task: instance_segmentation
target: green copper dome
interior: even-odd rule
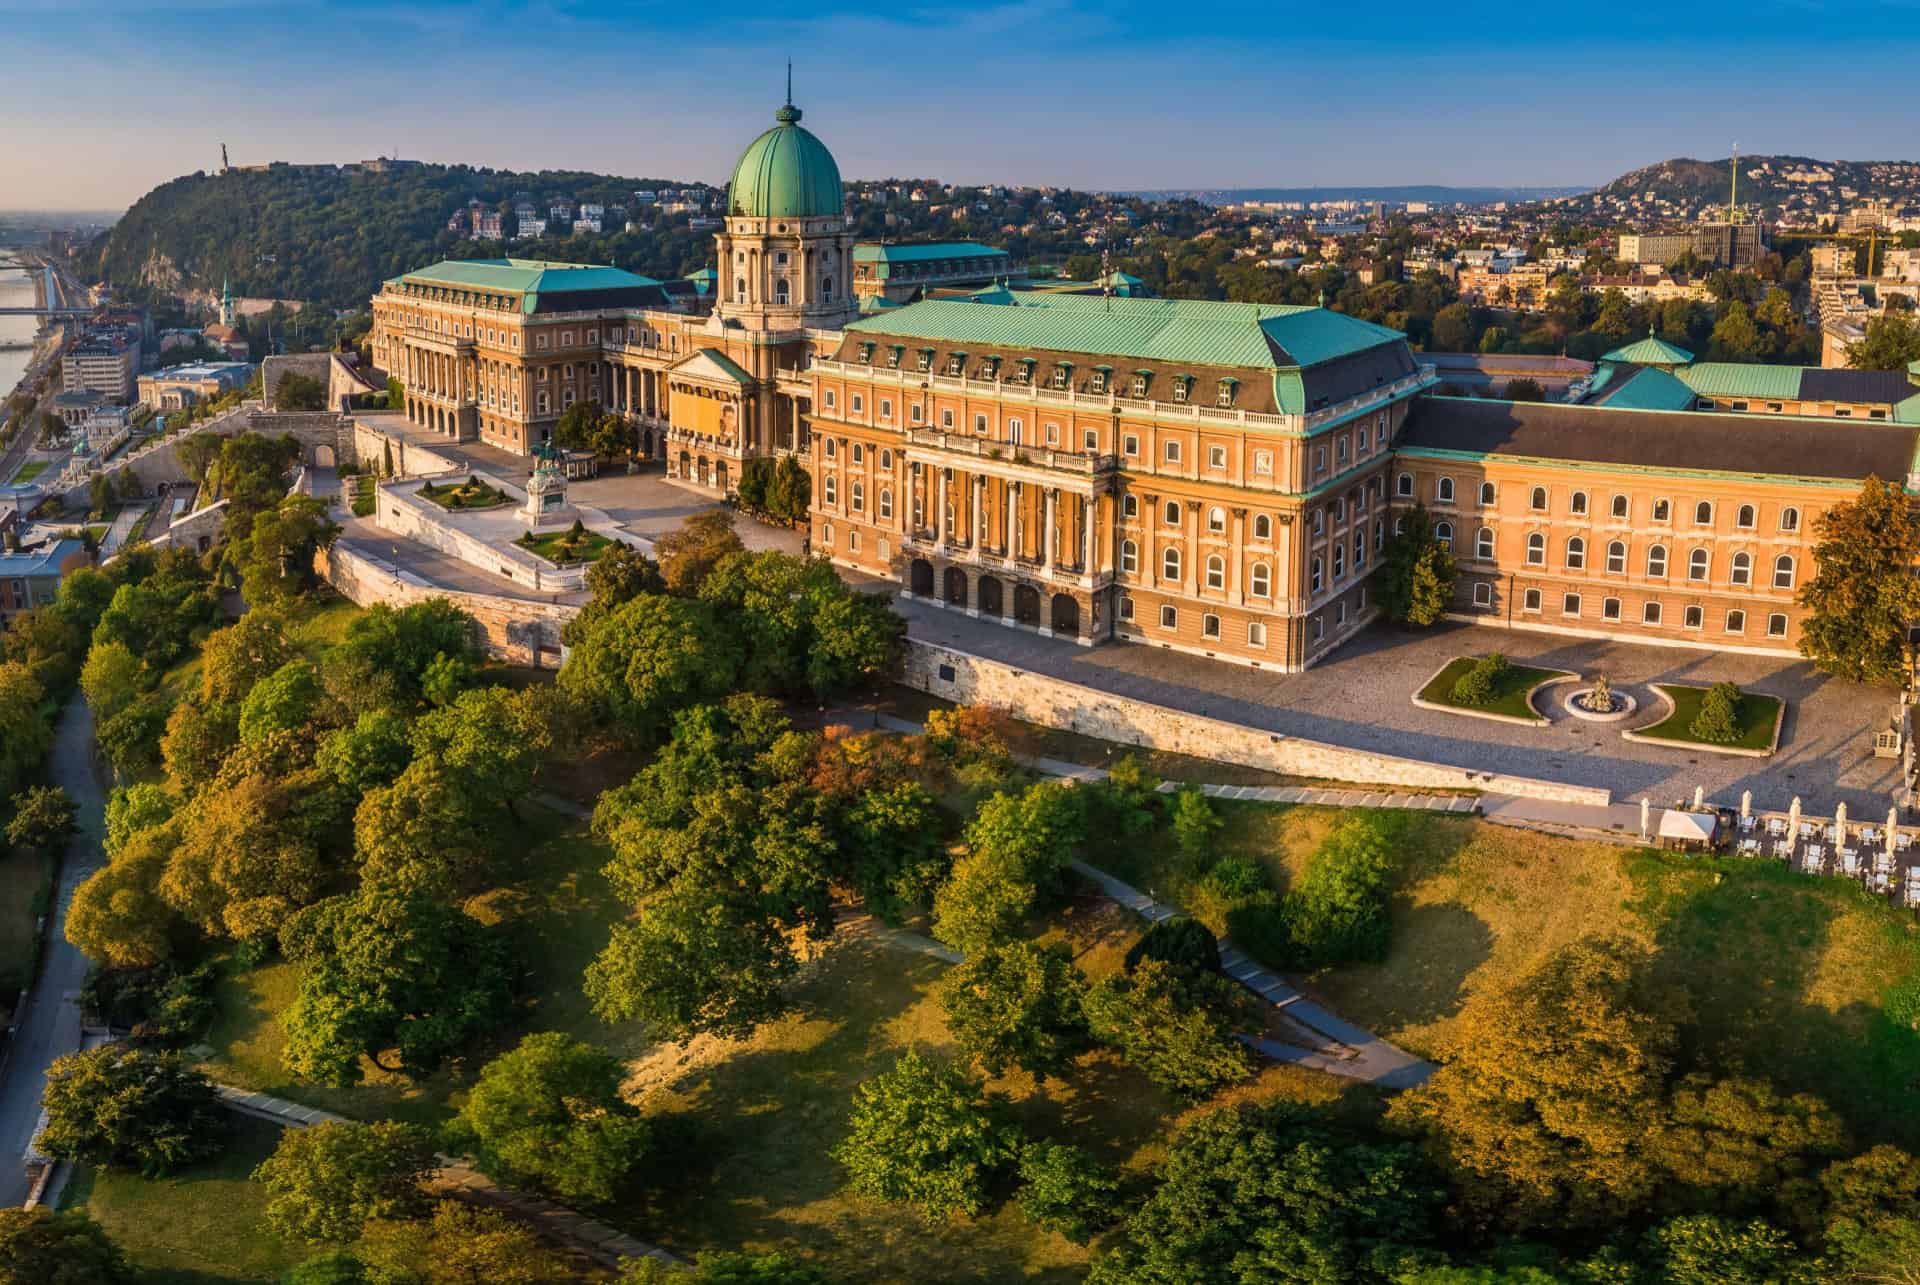
[[[798,124],[802,112],[790,103],[776,111],[776,126],[762,134],[746,149],[734,171],[729,190],[729,215],[759,218],[804,218],[840,216],[844,209],[840,175],[832,154],[818,138]]]

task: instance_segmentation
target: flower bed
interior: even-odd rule
[[[1653,684],[1653,689],[1668,701],[1672,708],[1666,717],[1653,725],[1622,734],[1628,738],[1639,741],[1667,742],[1707,751],[1755,756],[1770,755],[1777,745],[1779,730],[1784,717],[1785,702],[1775,697],[1749,692],[1742,692],[1736,713],[1736,734],[1732,740],[1712,741],[1694,736],[1692,729],[1710,688],[1672,684]]]
[[[1534,691],[1545,684],[1573,679],[1574,675],[1568,672],[1509,664],[1492,683],[1488,699],[1481,703],[1468,703],[1455,698],[1455,687],[1481,658],[1459,656],[1441,668],[1413,698],[1416,705],[1475,716],[1534,724],[1545,724],[1548,720],[1537,712],[1530,700]]]
[[[529,532],[514,541],[515,545],[557,566],[569,566],[596,561],[616,541],[590,531],[562,531],[539,534]]]
[[[511,502],[511,498],[505,492],[471,477],[464,482],[454,485],[436,485],[430,481],[423,484],[418,493],[421,497],[429,500],[450,511],[465,511],[494,508]]]

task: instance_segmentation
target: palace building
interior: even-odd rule
[[[408,419],[445,436],[531,452],[571,405],[591,400],[631,417],[637,451],[683,483],[729,494],[750,461],[793,454],[812,478],[811,551],[943,608],[1084,643],[1129,640],[1287,672],[1317,664],[1378,614],[1369,579],[1405,511],[1424,504],[1459,566],[1453,617],[1489,625],[1723,651],[1793,654],[1817,518],[1871,476],[1920,487],[1920,366],[1903,374],[1703,363],[1652,336],[1610,353],[1556,404],[1438,396],[1441,381],[1398,332],[1322,308],[1155,299],[1131,279],[953,289],[1010,266],[969,245],[855,247],[834,158],[788,103],[735,165],[713,263],[696,281],[660,282],[608,267],[506,260],[440,264],[387,282],[374,300],[374,363],[404,382]]]

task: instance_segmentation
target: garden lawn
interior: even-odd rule
[[[146,1285],[226,1285],[241,1282],[271,1282],[318,1250],[299,1243],[284,1241],[262,1226],[266,1190],[249,1180],[252,1169],[274,1151],[281,1130],[271,1124],[237,1118],[226,1151],[211,1161],[158,1181],[133,1174],[85,1167],[76,1172],[62,1202],[65,1208],[85,1209],[125,1252]]]
[[[1693,736],[1690,729],[1700,710],[1708,689],[1690,686],[1655,684],[1673,703],[1673,712],[1658,724],[1635,730],[1635,736],[1693,744],[1767,751],[1772,747],[1775,727],[1781,713],[1782,702],[1774,697],[1753,693],[1743,693],[1737,709],[1738,738],[1727,742],[1703,741]]]
[[[1494,684],[1492,698],[1484,705],[1469,705],[1454,700],[1453,693],[1454,685],[1473,665],[1477,658],[1460,656],[1448,664],[1419,694],[1421,699],[1433,704],[1474,712],[1498,714],[1541,722],[1546,721],[1531,704],[1528,697],[1533,688],[1549,679],[1562,676],[1566,671],[1539,669],[1510,664],[1504,673]]]
[[[416,493],[450,511],[489,509],[508,503],[510,499],[506,493],[485,483],[475,481],[449,485],[433,484],[432,492],[423,489]]]
[[[527,533],[513,543],[558,566],[596,561],[615,541],[590,531],[584,531],[577,537],[565,530],[542,534]]]
[[[348,626],[364,609],[344,597],[323,589],[315,598],[299,608],[292,620],[289,631],[295,650],[309,659],[316,659],[324,649],[343,640]],[[197,647],[194,653],[166,672],[161,679],[161,686],[176,700],[198,691],[200,685],[201,655]]]
[[[23,466],[14,476],[12,480],[14,485],[24,485],[32,481],[45,472],[49,465],[49,461],[43,460],[32,460]]]
[[[1422,1056],[1444,1057],[1461,1003],[1473,993],[1514,980],[1556,948],[1586,935],[1622,934],[1651,948],[1654,975],[1688,993],[1694,1015],[1681,1028],[1684,1061],[1724,1069],[1738,1063],[1790,1090],[1817,1093],[1847,1118],[1861,1139],[1920,1146],[1920,945],[1909,916],[1844,880],[1801,876],[1774,862],[1697,858],[1546,836],[1474,820],[1414,813],[1398,844],[1392,944],[1384,962],[1325,971],[1300,980],[1339,1014]],[[1346,814],[1332,809],[1223,802],[1208,860],[1233,854],[1259,860],[1281,891],[1299,876],[1320,839]],[[1143,845],[1134,860],[1159,896],[1179,904],[1205,906],[1200,872],[1183,870],[1170,845]]]

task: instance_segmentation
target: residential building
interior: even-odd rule
[[[172,367],[141,375],[137,380],[139,402],[158,411],[178,410],[222,395],[247,384],[255,367],[245,362],[205,362]]]
[[[62,367],[62,383],[67,390],[95,392],[111,400],[124,402],[132,397],[141,362],[141,342],[138,332],[130,329],[95,328],[64,355]]]
[[[66,575],[92,563],[81,539],[59,538],[16,549],[0,548],[0,629],[4,628],[14,614],[53,604],[60,584]]]

